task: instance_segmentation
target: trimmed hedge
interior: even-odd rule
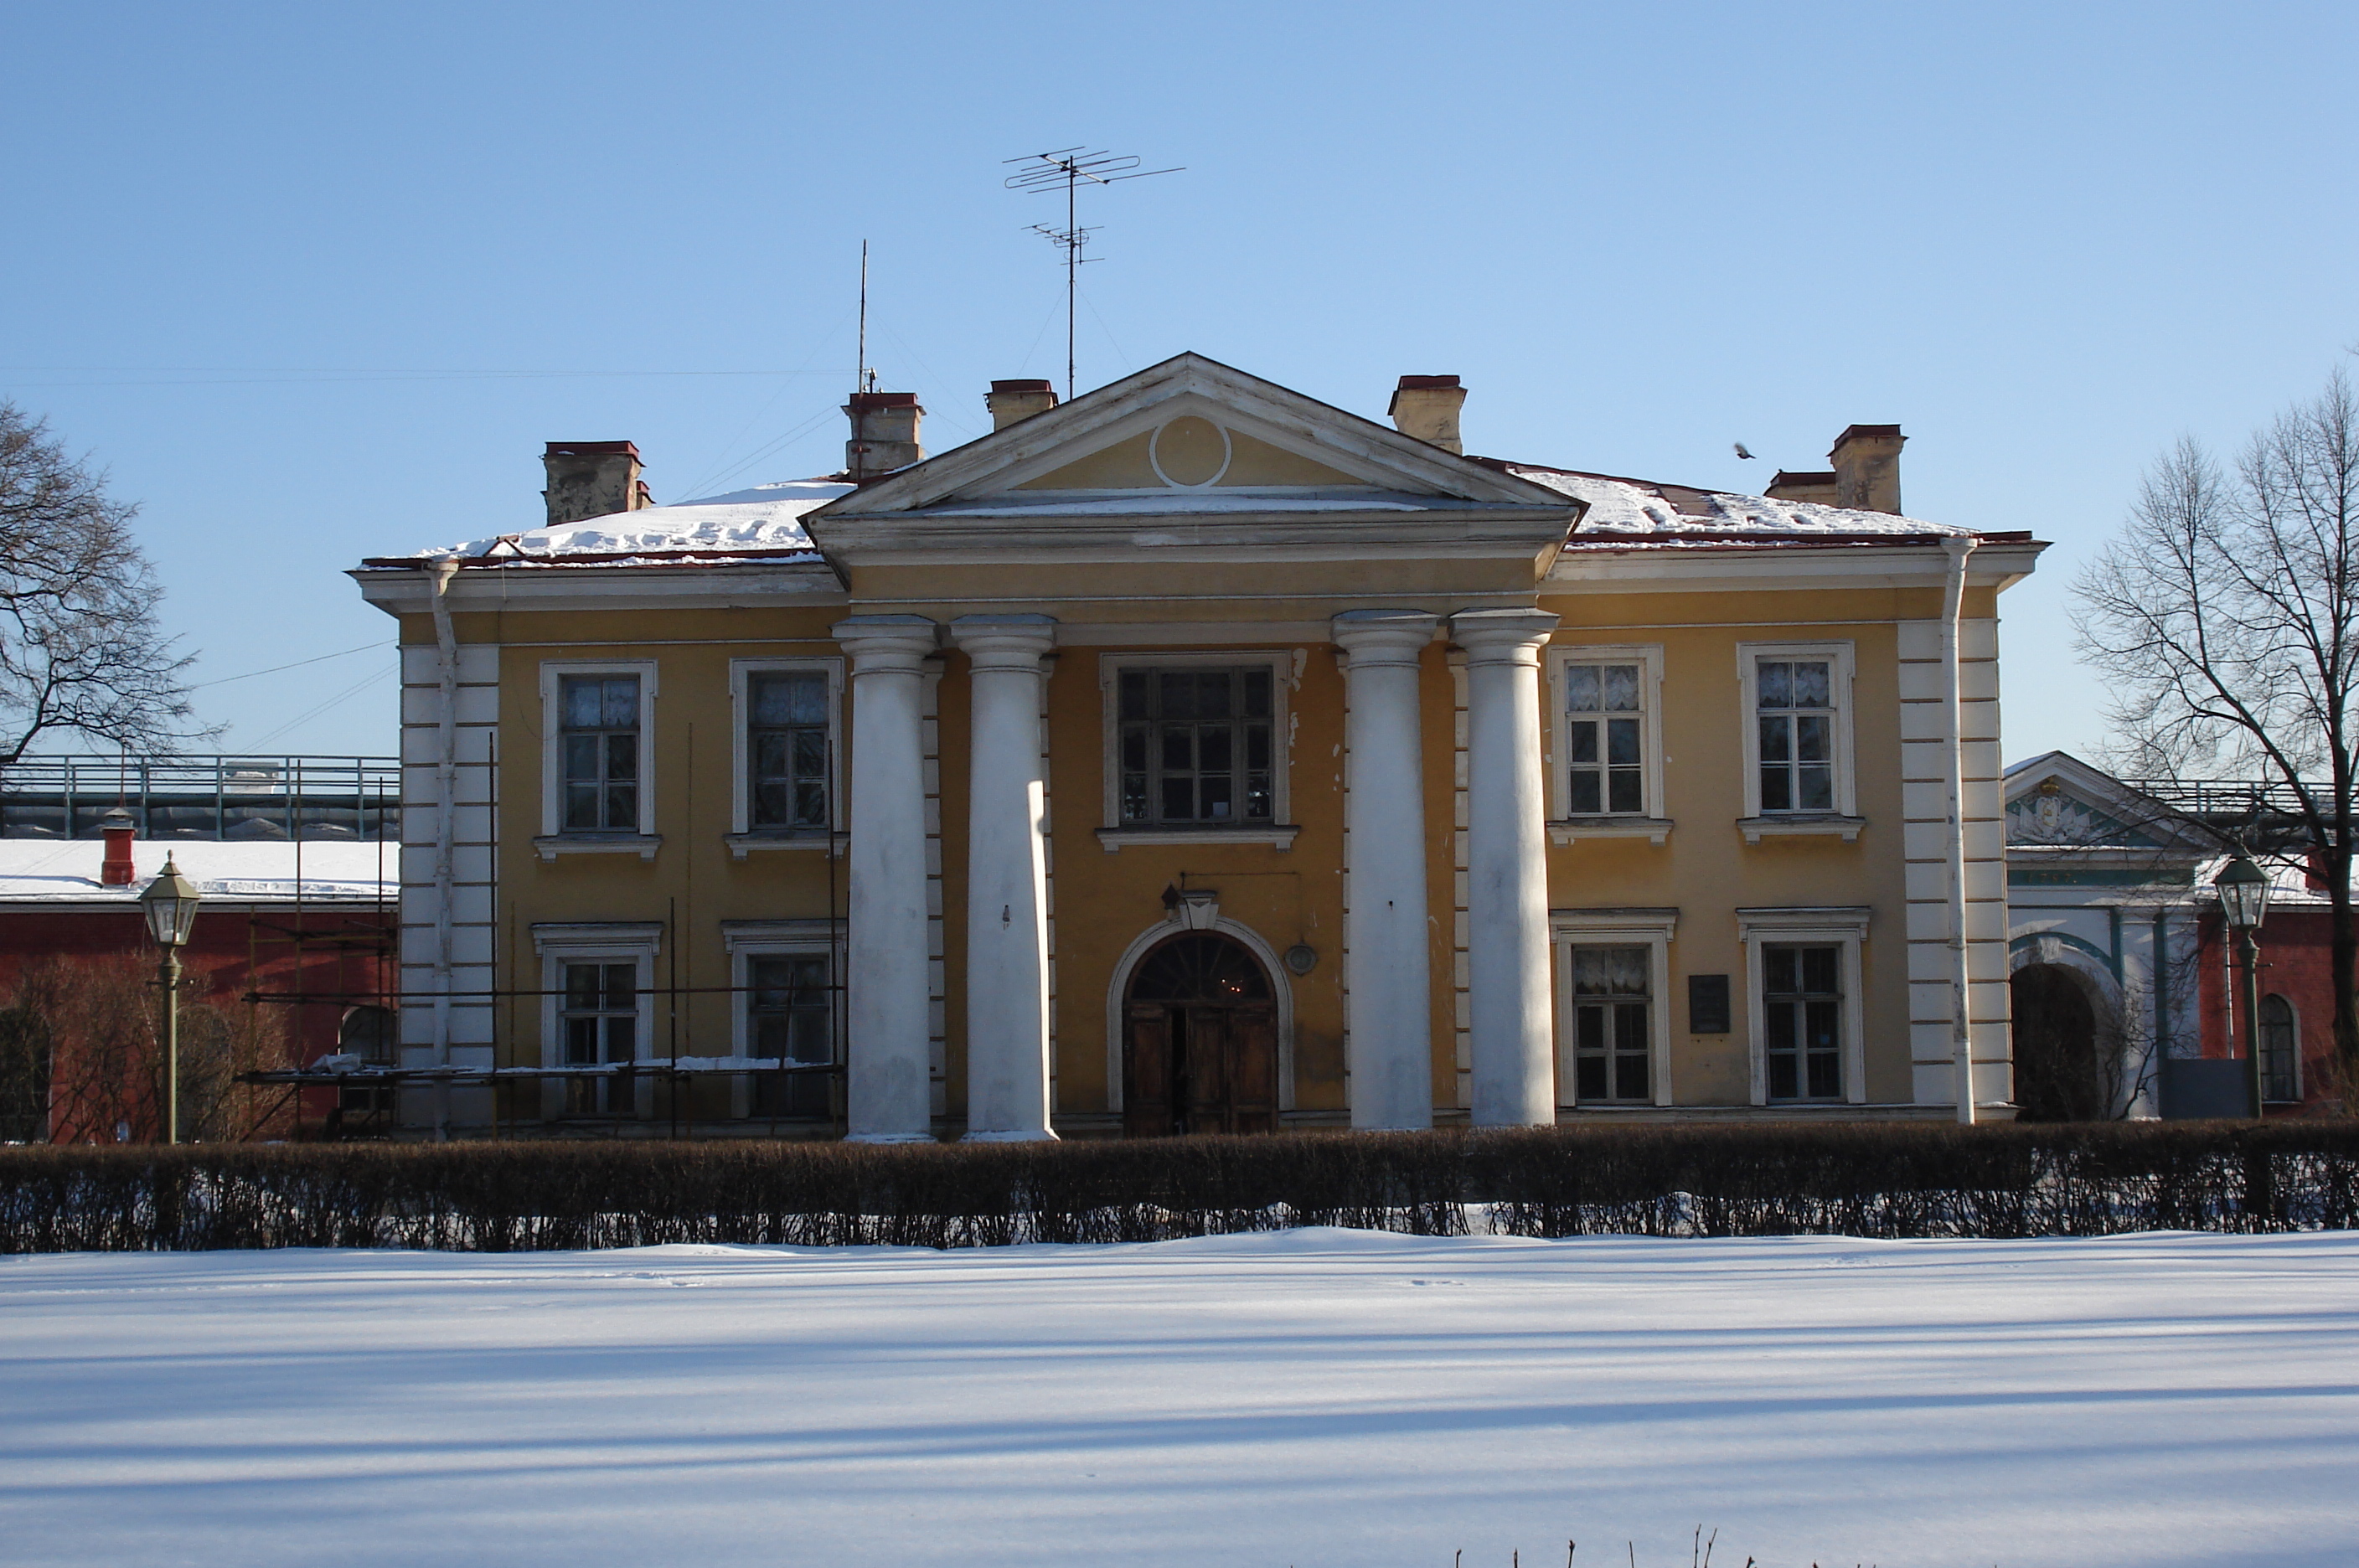
[[[690,1243],[970,1247],[1027,1242],[1126,1242],[1323,1225],[1445,1236],[1477,1228],[1520,1236],[1837,1234],[1869,1237],[2083,1236],[2162,1229],[2259,1232],[2359,1226],[2359,1122],[1960,1127],[1905,1124],[1703,1126],[889,1147],[757,1141],[24,1148],[0,1149],[0,1252],[325,1247],[514,1251]]]

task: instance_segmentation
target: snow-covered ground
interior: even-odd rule
[[[1308,1230],[1149,1246],[939,1253],[703,1247],[510,1256],[303,1252],[0,1258],[0,1554],[14,1564],[1173,1564],[1479,1565],[1594,1563],[1686,1564],[1691,1527],[1718,1528],[1720,1564],[2324,1564],[2359,1560],[2359,1234],[1976,1242],[1427,1238]]]

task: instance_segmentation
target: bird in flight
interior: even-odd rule
[[[1756,456],[1749,451],[1742,441],[1733,443],[1735,456],[1743,460],[1752,460]]]

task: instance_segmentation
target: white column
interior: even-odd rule
[[[1012,1141],[1049,1138],[1045,790],[1040,767],[1042,659],[1053,645],[1055,622],[1046,615],[965,615],[951,623],[951,637],[971,659],[971,771],[967,890],[966,1041],[968,1139]]]
[[[1545,832],[1546,805],[1540,735],[1539,654],[1560,618],[1534,609],[1465,611],[1451,617],[1451,637],[1465,650],[1468,677],[1468,942],[1473,1125],[1480,1127],[1551,1125],[1555,1113]]]
[[[1348,890],[1345,904],[1351,1117],[1355,1129],[1421,1128],[1430,1127],[1433,1096],[1426,845],[1419,715],[1419,661],[1440,617],[1409,610],[1350,611],[1333,617],[1332,637],[1346,651]]]
[[[837,624],[832,633],[851,659],[849,918],[846,965],[848,1138],[855,1142],[930,1142],[928,911],[921,727],[925,659],[938,647],[936,624],[916,615],[858,616]]]

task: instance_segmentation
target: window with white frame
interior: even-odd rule
[[[779,838],[827,833],[835,821],[841,698],[841,661],[832,659],[741,659],[731,662],[731,682],[735,721],[733,833]]]
[[[1557,951],[1558,1099],[1561,1105],[1582,1107],[1670,1104],[1669,1012],[1662,1003],[1669,984],[1669,947],[1680,912],[1670,908],[1602,908],[1551,910],[1550,933]]]
[[[1855,812],[1850,702],[1853,676],[1853,644],[1844,642],[1810,645],[1739,644],[1740,674],[1745,708],[1744,729],[1745,814],[1749,818],[1848,817]]]
[[[1864,1103],[1864,947],[1872,911],[1864,908],[1801,908],[1743,909],[1735,912],[1745,952],[1753,1104]]]
[[[652,727],[656,667],[652,660],[610,662],[548,661],[541,666],[544,770],[543,850],[549,853],[571,842],[582,847],[620,847],[614,841],[651,836],[653,817],[651,759],[655,754]]]
[[[723,924],[724,942],[731,955],[735,1011],[734,1033],[734,1054],[764,1065],[747,1071],[740,1086],[734,1114],[764,1118],[825,1120],[836,1116],[835,1083],[841,1063],[837,978],[841,956],[826,920],[730,921]]]
[[[1840,945],[1766,942],[1762,949],[1764,1029],[1767,1098],[1772,1102],[1843,1099],[1843,992]]]
[[[653,965],[663,931],[658,922],[583,922],[534,925],[531,935],[542,964],[542,1066],[566,1070],[543,1083],[543,1115],[549,1116],[627,1116],[651,1114],[651,1084],[630,1070],[653,1056]]]
[[[1230,653],[1103,656],[1101,678],[1106,692],[1106,822],[1110,829],[1209,833],[1277,829],[1286,819],[1285,709],[1288,655]]]
[[[1604,819],[1620,818],[1641,823],[1662,816],[1661,752],[1657,716],[1662,682],[1662,649],[1656,646],[1552,648],[1549,660],[1554,712],[1552,721],[1554,817],[1606,825]]]
[[[1571,996],[1576,1103],[1647,1103],[1652,1101],[1651,955],[1647,946],[1582,945],[1571,948]]]

